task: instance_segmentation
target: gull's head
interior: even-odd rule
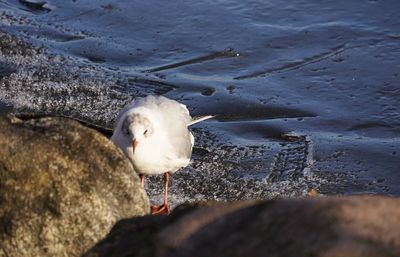
[[[133,150],[138,147],[144,143],[150,138],[152,137],[154,132],[153,125],[149,119],[144,116],[140,114],[134,113],[130,113],[132,114],[127,115],[122,124],[121,131],[126,137],[128,137],[131,142]]]

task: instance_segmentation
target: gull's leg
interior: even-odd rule
[[[164,204],[166,211],[167,214],[171,213],[170,212],[168,202],[168,193],[169,181],[169,177],[170,173],[168,172],[167,171],[164,175],[164,189],[165,187],[164,196]]]
[[[164,201],[163,205],[157,206],[151,206],[151,212],[153,215],[164,214],[169,214],[170,212],[170,210],[168,204],[168,190],[169,176],[169,172],[165,172],[167,173],[164,173]]]
[[[143,174],[139,174],[140,179],[141,183],[141,186],[144,187],[144,182],[145,178]]]

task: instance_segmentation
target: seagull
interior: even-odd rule
[[[180,169],[189,165],[194,143],[194,138],[188,127],[199,122],[212,118],[215,116],[209,115],[196,118],[192,118],[186,106],[174,100],[161,96],[149,96],[145,97],[139,97],[123,108],[116,120],[111,141],[121,149],[131,162],[135,171],[139,174],[142,186],[144,186],[144,176],[164,174],[164,203],[160,205],[151,206],[151,214],[169,214],[170,210],[168,204],[168,188],[169,176]]]

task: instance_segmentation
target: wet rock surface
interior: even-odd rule
[[[0,116],[0,256],[14,257],[19,256],[79,256],[97,241],[105,236],[114,223],[123,218],[149,214],[149,200],[131,166],[122,153],[105,137],[94,130],[85,127],[76,121],[64,118],[48,118],[21,120],[13,116]]]
[[[230,203],[206,203],[180,206],[169,216],[151,216],[128,219],[118,222],[105,239],[100,242],[84,255],[84,257],[166,256],[170,257],[185,256],[274,256],[278,257],[282,256],[357,257],[366,256],[373,257],[400,256],[400,200],[395,198],[376,196],[352,196],[350,197],[327,197],[296,199],[284,199],[268,201],[249,201]]]

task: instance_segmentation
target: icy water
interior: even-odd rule
[[[0,57],[0,103],[3,108],[18,113],[42,113],[70,116],[101,127],[107,132],[121,107],[135,97],[151,94],[161,94],[185,103],[194,115],[216,114],[218,118],[195,126],[196,145],[192,165],[172,177],[171,199],[174,205],[185,201],[210,199],[223,200],[305,195],[312,188],[323,194],[347,194],[372,193],[400,195],[400,1],[243,1],[235,0],[207,1],[73,1],[0,1],[0,17],[3,53]],[[160,178],[153,178],[147,186],[153,200],[160,200],[161,188]]]

